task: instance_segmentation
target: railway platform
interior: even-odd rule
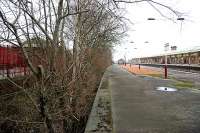
[[[143,76],[139,74],[133,74],[124,69],[120,66],[114,65],[109,67],[104,75],[104,81],[108,82],[107,89],[109,90],[111,98],[110,99],[111,107],[112,131],[108,131],[106,132],[125,133],[199,133],[200,129],[199,125],[200,121],[200,90],[184,89],[179,89],[175,92],[166,92],[155,90],[159,86],[168,86],[173,84],[173,80],[166,80],[159,78],[155,78],[148,76]],[[102,130],[94,129],[90,130],[86,130],[86,133],[102,132]],[[100,115],[102,110],[96,110]],[[94,126],[94,122],[89,120]],[[98,123],[96,127],[100,127]],[[105,85],[102,90],[101,91],[105,89]]]
[[[167,66],[168,68],[179,69],[190,71],[197,71],[195,72],[199,71],[200,73],[200,65],[198,64],[167,64]],[[143,63],[140,65],[147,66],[159,67],[163,67],[166,65],[164,64],[149,64]]]

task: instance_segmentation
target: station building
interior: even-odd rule
[[[167,54],[162,54],[154,56],[144,57],[139,58],[135,58],[131,60],[131,63],[136,64],[164,64],[165,62],[165,55],[167,55],[167,64],[183,64],[196,65],[200,65],[200,47],[197,47],[189,50],[179,51],[168,52]]]

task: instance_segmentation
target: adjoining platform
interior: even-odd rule
[[[198,72],[200,73],[200,65],[198,64],[167,64],[167,67],[170,68],[177,69],[181,69],[189,71],[193,71]],[[145,66],[161,67],[164,67],[166,65],[164,64],[147,64],[143,63],[140,65]]]
[[[128,71],[117,65],[113,65],[107,69],[107,71],[104,76],[104,81],[108,81],[107,89],[109,90],[111,98],[111,108],[112,114],[110,119],[112,119],[110,123],[112,130],[108,130],[107,132],[121,133],[199,133],[200,129],[199,123],[200,123],[200,90],[183,89],[179,89],[175,92],[171,92],[159,91],[155,89],[159,86],[169,86],[174,82],[171,80],[164,80],[160,78],[146,77],[131,74]],[[102,132],[106,132],[105,130],[103,131],[95,129],[89,131],[90,124],[88,124],[86,129],[86,133]],[[96,110],[99,114],[102,110]],[[91,117],[89,120],[91,124],[92,122]],[[93,106],[93,113],[95,113],[94,108]],[[102,122],[101,125],[105,125]],[[93,117],[93,115],[90,116]]]

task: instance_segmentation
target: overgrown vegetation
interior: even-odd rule
[[[0,39],[1,43],[9,44],[17,47],[21,49],[21,53],[25,59],[28,68],[31,74],[18,81],[8,78],[6,82],[2,82],[1,90],[5,93],[1,93],[0,100],[0,132],[6,132],[25,133],[29,132],[54,133],[61,133],[68,132],[79,133],[83,132],[98,85],[101,77],[107,66],[111,65],[112,57],[111,51],[113,45],[117,43],[124,34],[125,30],[121,12],[112,1],[86,0],[61,0],[57,1],[53,0],[4,0],[0,2]],[[12,88],[12,92],[6,91]]]

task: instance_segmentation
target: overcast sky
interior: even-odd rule
[[[120,46],[115,47],[113,56],[115,61],[126,56],[127,59],[130,59],[136,57],[156,55],[159,54],[164,53],[164,43],[168,43],[172,46],[177,46],[177,51],[181,50],[193,48],[200,45],[200,7],[199,9],[200,1],[198,0],[154,0],[161,3],[162,3],[171,7],[174,9],[183,13],[184,21],[177,21],[175,15],[170,11],[162,7],[155,5],[160,11],[168,17],[173,18],[175,22],[169,20],[163,17],[149,4],[145,2],[134,4],[126,4],[125,8],[126,8],[127,12],[125,16],[134,24],[129,24],[129,28],[128,35],[122,42]],[[146,20],[151,17],[157,19],[152,21]]]

